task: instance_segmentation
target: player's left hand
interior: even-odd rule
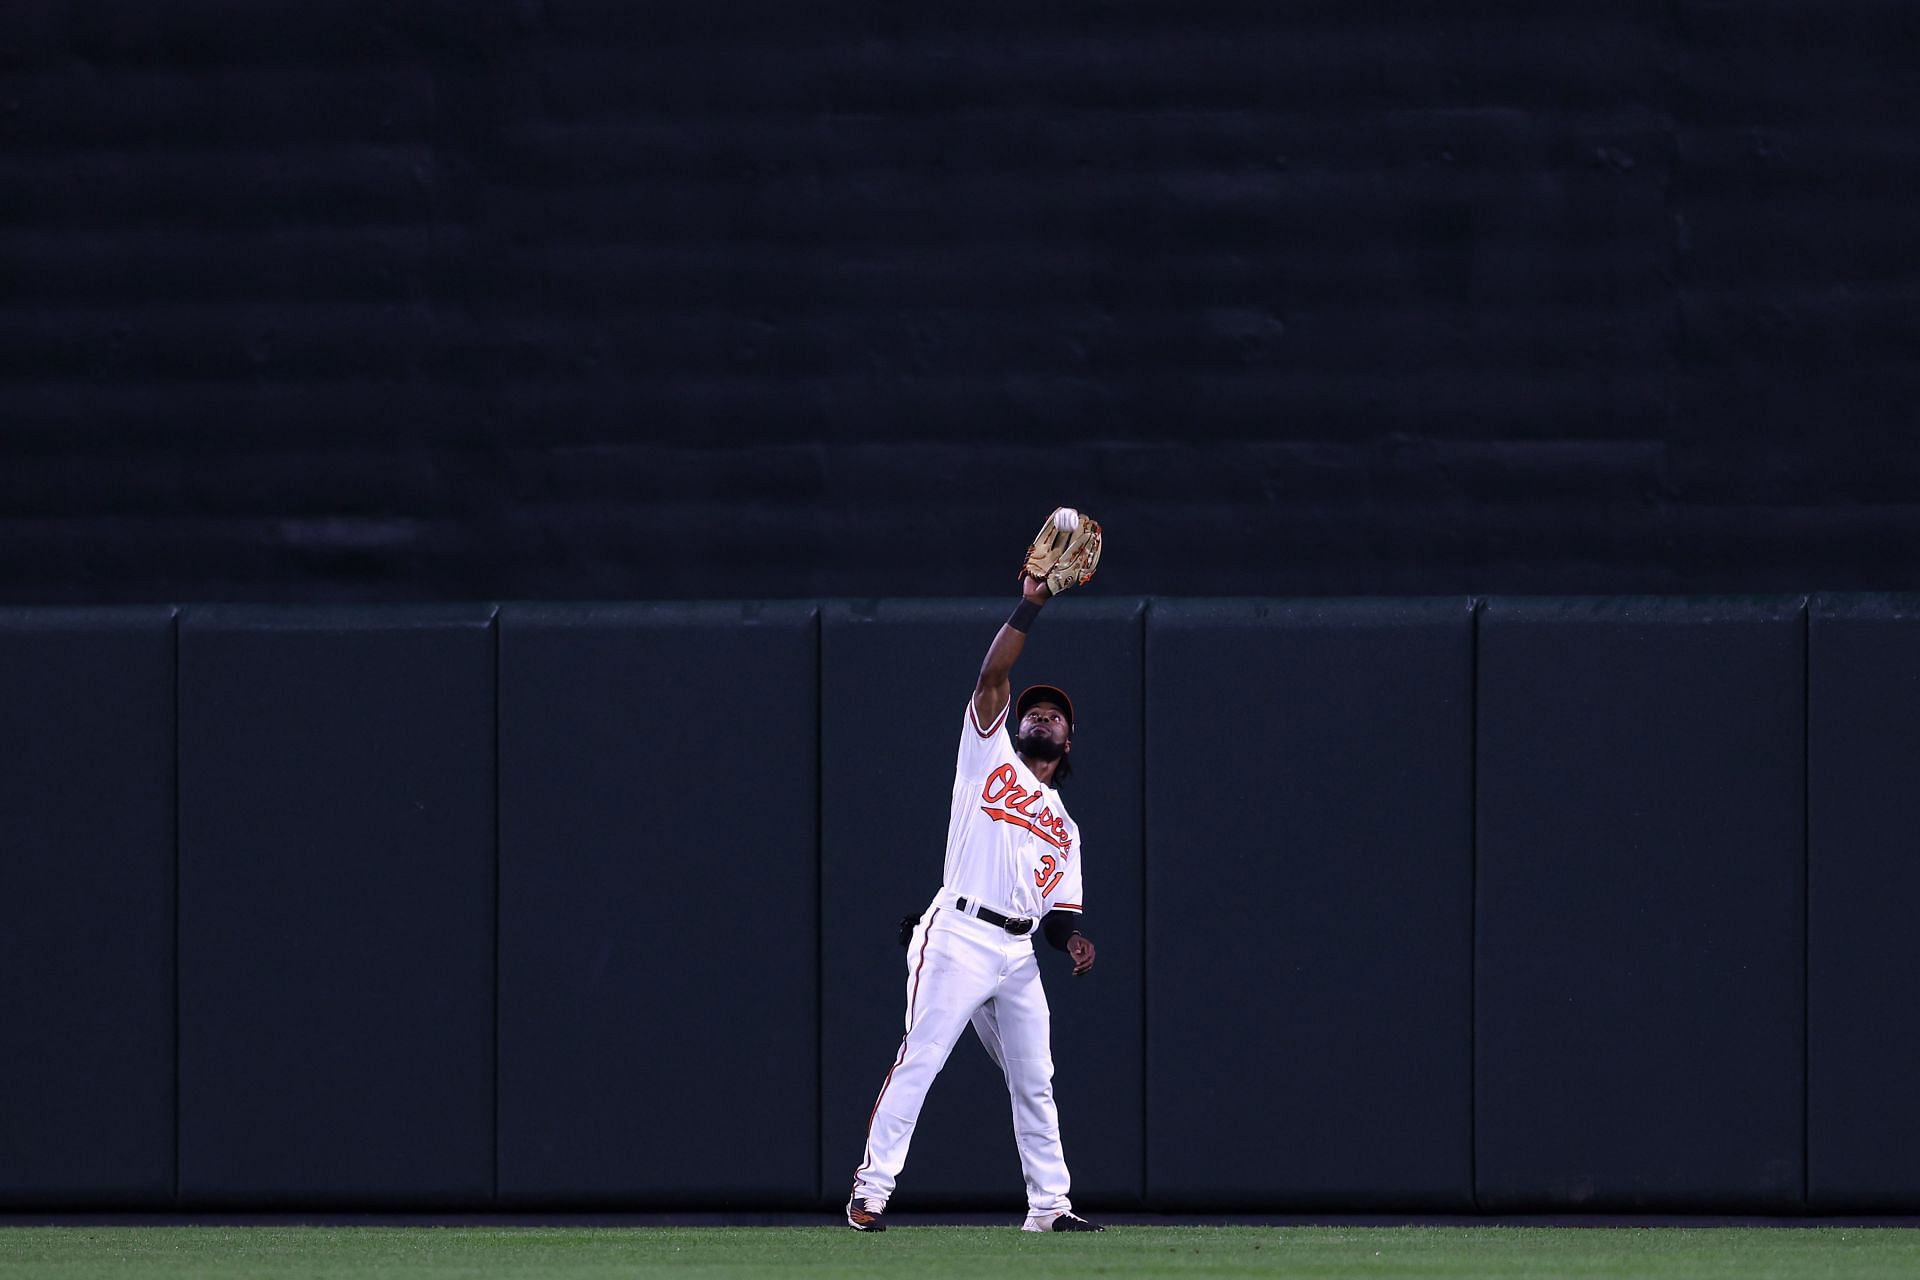
[[[1072,973],[1074,977],[1085,975],[1094,965],[1096,952],[1094,944],[1083,935],[1075,934],[1067,941],[1067,951],[1073,963]]]

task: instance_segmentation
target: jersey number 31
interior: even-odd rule
[[[1051,893],[1063,877],[1064,872],[1057,869],[1056,859],[1051,855],[1043,855],[1040,866],[1034,872],[1035,882],[1043,897]]]

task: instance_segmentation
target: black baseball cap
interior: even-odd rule
[[[1043,684],[1037,684],[1026,688],[1015,701],[1015,720],[1021,720],[1034,703],[1049,701],[1059,706],[1064,713],[1068,724],[1069,738],[1073,736],[1075,719],[1073,705],[1064,691],[1055,686]]]

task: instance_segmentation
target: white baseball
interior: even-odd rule
[[[1053,516],[1053,522],[1056,529],[1062,532],[1071,532],[1077,528],[1079,518],[1078,513],[1073,508],[1057,508]]]

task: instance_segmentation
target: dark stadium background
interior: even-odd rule
[[[1898,3],[1323,4],[855,4],[21,2],[0,21],[0,1125],[0,1208],[809,1208],[839,1201],[898,1028],[902,991],[891,922],[932,893],[958,714],[1028,538],[1056,502],[1091,510],[1109,529],[1100,579],[1050,608],[1018,673],[1074,690],[1096,976],[1052,985],[1064,1135],[1083,1205],[1119,1209],[1902,1211],[1920,1206],[1912,901],[1920,625],[1916,334],[1920,19]],[[900,1194],[921,1205],[1012,1205],[1020,1182],[997,1082],[968,1043],[936,1092]]]

